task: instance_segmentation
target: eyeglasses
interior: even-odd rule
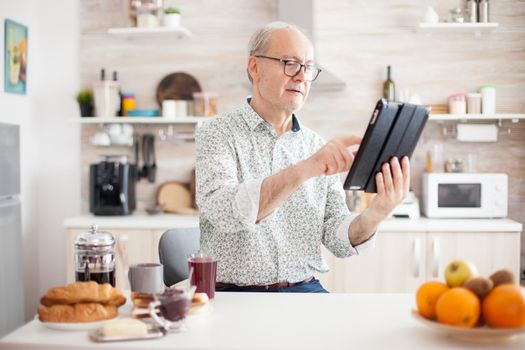
[[[293,60],[289,60],[272,57],[261,55],[257,55],[254,57],[270,59],[284,63],[284,74],[290,77],[296,77],[304,67],[304,72],[305,80],[311,82],[315,80],[318,76],[322,70],[314,65],[308,64],[301,64]]]

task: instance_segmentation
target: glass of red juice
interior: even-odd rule
[[[191,272],[193,270],[190,277],[190,283],[192,286],[196,286],[196,293],[206,293],[209,299],[214,299],[217,268],[217,260],[213,257],[199,254],[197,255],[193,255],[188,258],[188,267]]]

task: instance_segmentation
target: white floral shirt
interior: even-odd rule
[[[268,217],[257,222],[261,184],[264,179],[309,157],[322,147],[325,142],[318,134],[301,125],[294,114],[292,130],[277,137],[273,127],[254,111],[247,100],[239,109],[219,116],[197,130],[196,193],[200,216],[201,250],[216,257],[218,261],[217,281],[239,285],[265,285],[283,281],[294,282],[302,281],[316,272],[327,272],[329,268],[321,255],[321,243],[337,257],[348,257],[375,243],[375,236],[358,246],[352,246],[348,237],[348,227],[356,215],[351,215],[345,203],[343,190],[339,175],[313,177],[304,183]]]

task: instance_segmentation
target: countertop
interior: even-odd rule
[[[510,219],[431,219],[422,217],[418,219],[390,218],[383,221],[379,227],[379,231],[390,232],[505,232],[522,232],[522,224]],[[63,223],[65,228],[72,229],[87,229],[91,224],[96,223],[102,228],[143,229],[159,229],[180,228],[197,227],[199,222],[198,216],[190,215],[163,214],[153,215],[139,212],[135,214],[127,216],[96,216],[89,214],[66,218]]]
[[[103,348],[120,349],[229,349],[390,349],[489,349],[525,349],[525,335],[518,336],[515,341],[490,344],[472,343],[452,338],[415,320],[410,312],[415,306],[414,294],[303,294],[281,293],[219,293],[212,302],[210,312],[191,316],[187,319],[187,332],[173,333],[155,340],[113,343],[94,343],[89,340],[85,331],[60,331],[48,329],[38,321],[34,320],[0,340],[0,348],[7,350],[16,349],[99,349]]]

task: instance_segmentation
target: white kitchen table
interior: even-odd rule
[[[85,331],[74,332],[51,330],[34,320],[0,340],[0,349],[99,349],[103,348],[120,349],[309,349],[426,349],[525,349],[525,335],[510,342],[486,345],[456,340],[427,327],[412,318],[411,309],[415,307],[414,294],[298,294],[276,293],[216,293],[211,312],[188,317],[186,332],[170,334],[163,338],[145,341],[132,341],[116,343],[94,343],[89,340]]]

